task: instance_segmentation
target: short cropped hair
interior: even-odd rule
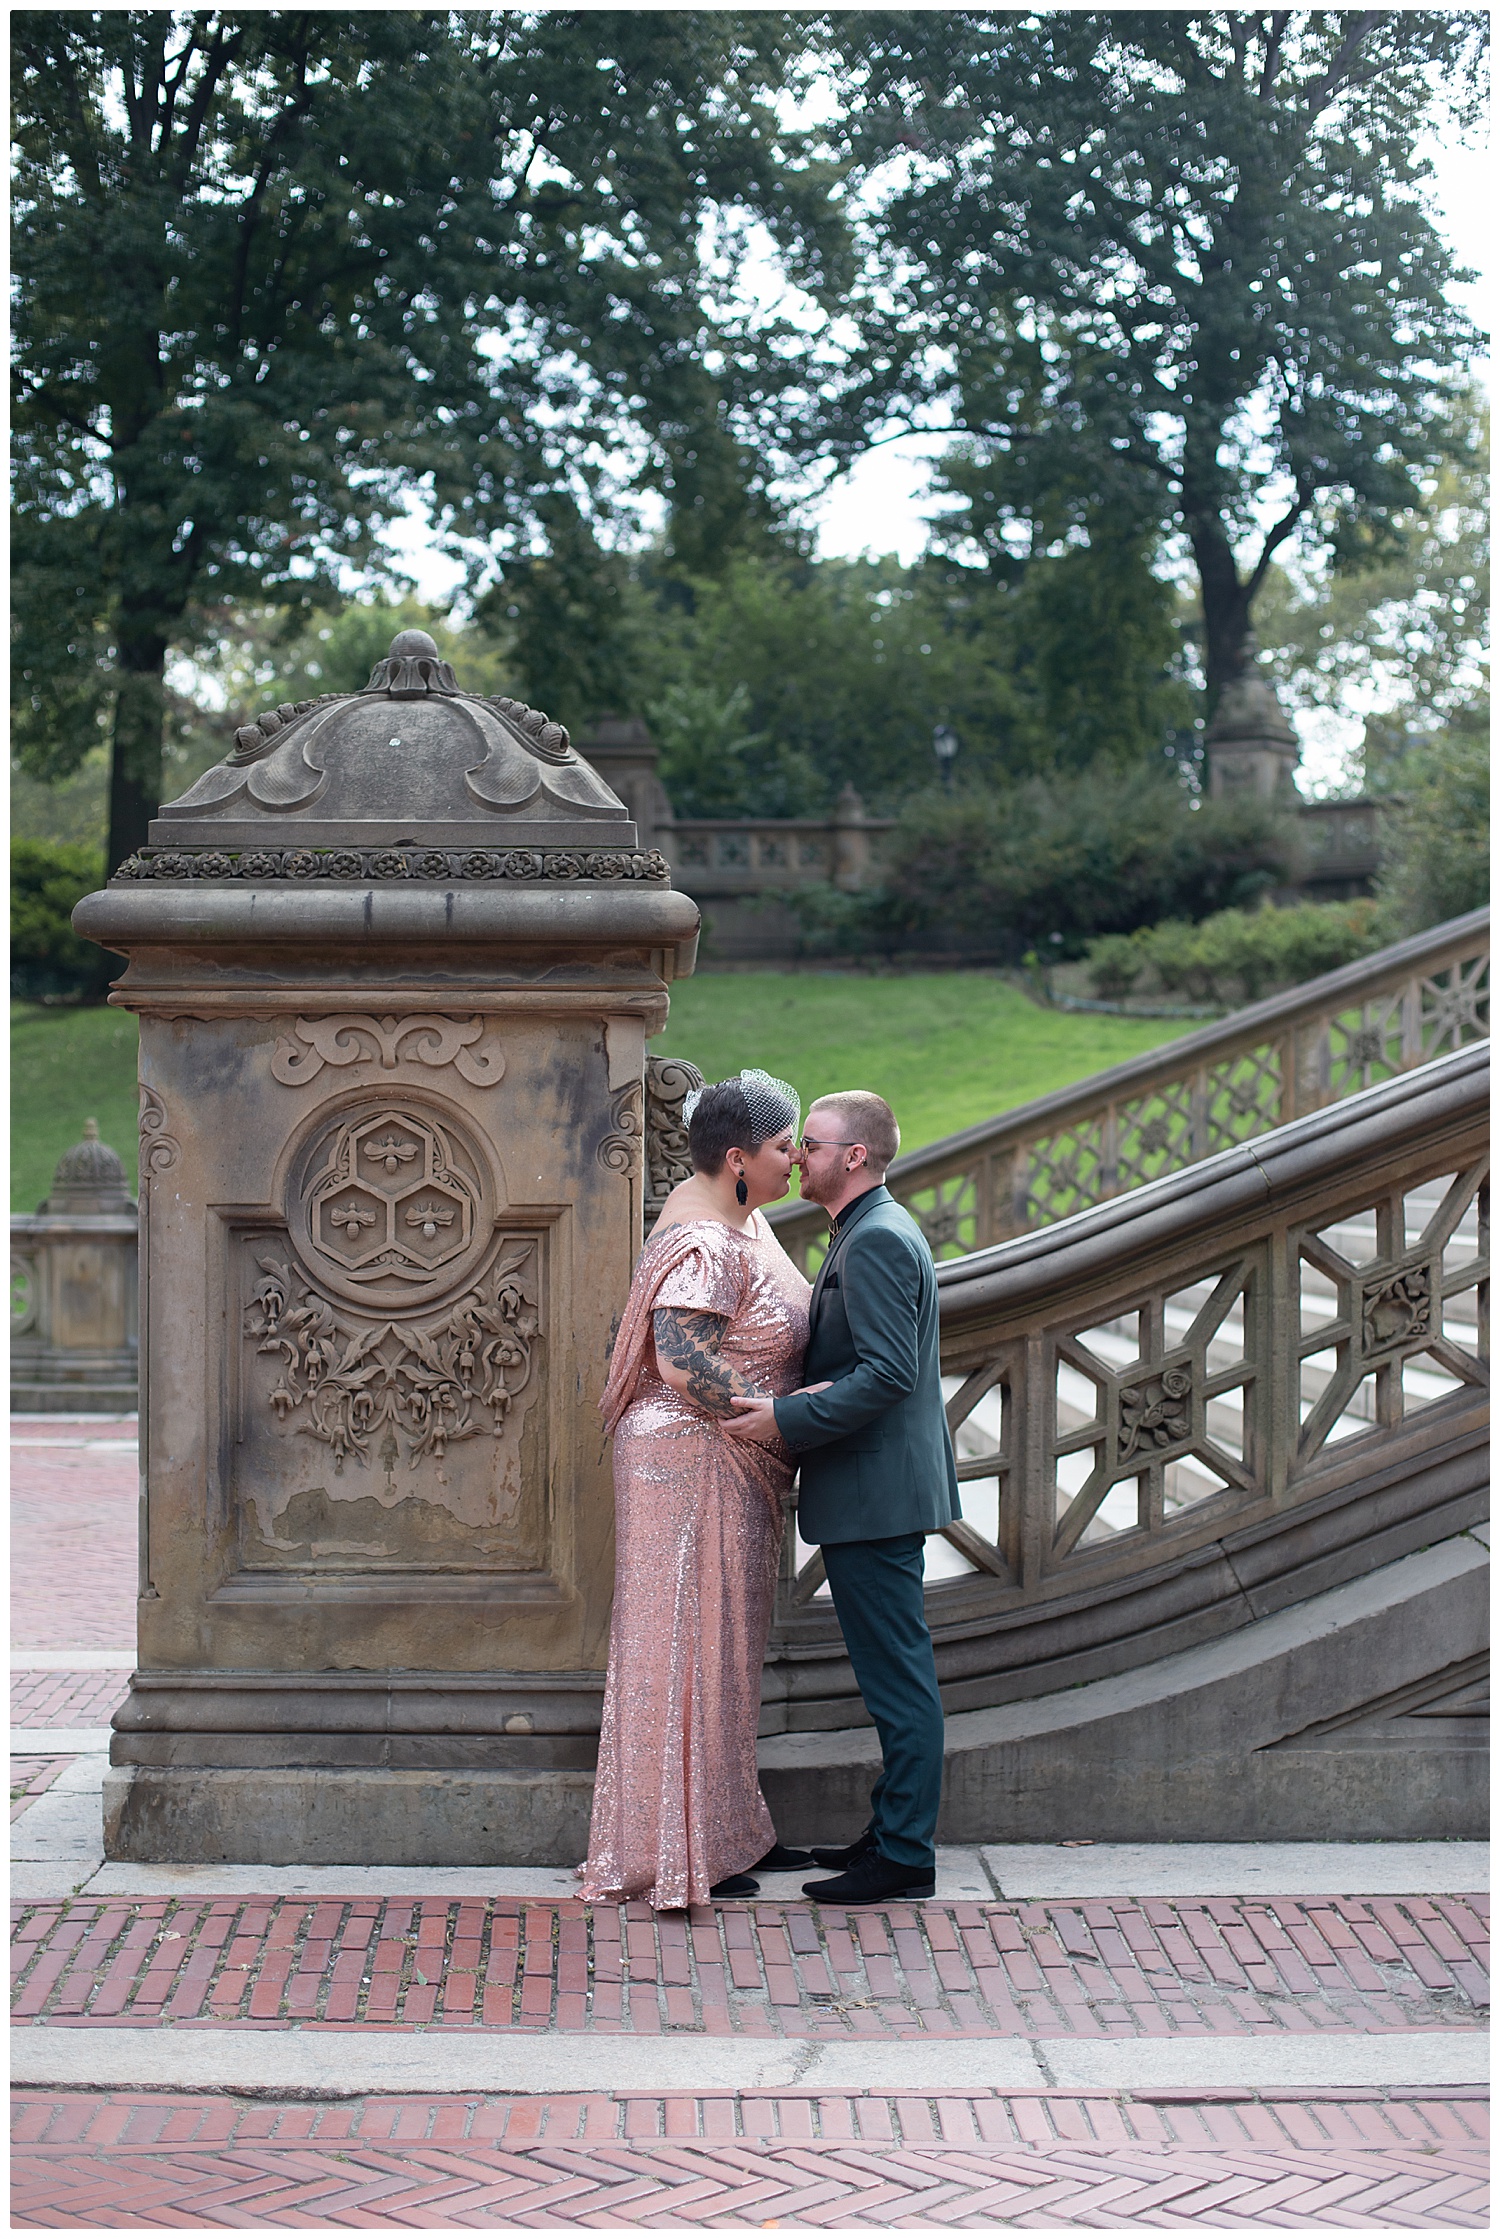
[[[758,1131],[747,1096],[737,1076],[703,1088],[688,1122],[689,1148],[694,1171],[712,1177],[722,1172],[729,1147],[738,1147],[753,1157],[769,1137]],[[797,1124],[796,1108],[791,1106],[770,1133],[777,1134]]]
[[[868,1151],[870,1170],[881,1177],[899,1152],[900,1130],[890,1105],[874,1092],[851,1090],[817,1097],[816,1108],[820,1111],[832,1111],[838,1114],[840,1127],[847,1140],[864,1144]]]

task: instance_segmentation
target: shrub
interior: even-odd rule
[[[116,960],[92,942],[80,939],[73,931],[69,919],[77,900],[103,883],[103,853],[87,846],[18,840],[12,844],[11,943],[12,996],[18,999],[45,1002],[101,1001],[118,966]]]
[[[1340,903],[1303,903],[1285,909],[1225,910],[1195,925],[1176,919],[1137,932],[1124,941],[1115,935],[1090,942],[1087,951],[1089,978],[1102,997],[1123,981],[1132,986],[1148,968],[1165,991],[1184,991],[1203,1001],[1224,1001],[1232,991],[1251,1003],[1275,986],[1295,984],[1358,959],[1380,945],[1379,913],[1373,900]]]
[[[1090,941],[1087,952],[1090,982],[1102,1000],[1121,1001],[1128,996],[1146,967],[1146,958],[1135,935],[1109,934]]]
[[[1131,931],[1172,916],[1195,920],[1225,908],[1251,903],[1295,873],[1299,843],[1294,821],[1272,802],[1234,799],[1195,803],[1172,773],[1151,768],[1122,771],[1098,764],[1077,778],[1036,779],[995,792],[927,795],[909,805],[886,846],[885,883],[913,923],[949,927],[1011,957],[1060,935],[1059,953],[1078,955],[1090,936]]]
[[[1401,939],[1485,904],[1489,887],[1489,753],[1487,736],[1480,729],[1451,731],[1420,756],[1412,756],[1400,775],[1405,799],[1386,813],[1383,837],[1383,859],[1378,884],[1382,926],[1387,939]]]

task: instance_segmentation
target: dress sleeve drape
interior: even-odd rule
[[[613,1434],[634,1396],[652,1339],[651,1313],[657,1303],[734,1317],[743,1296],[743,1277],[724,1264],[728,1256],[703,1250],[701,1223],[682,1223],[654,1237],[640,1257],[613,1347],[609,1377],[600,1404],[607,1433]]]

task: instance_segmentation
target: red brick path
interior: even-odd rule
[[[49,1788],[64,1768],[74,1761],[70,1756],[27,1756],[12,1758],[10,1776],[10,1817],[13,1823],[42,1794]]]
[[[135,1640],[137,1567],[137,1466],[133,1446],[121,1448],[108,1442],[135,1438],[134,1422],[48,1423],[31,1419],[17,1425],[12,1450],[12,1641],[14,1648],[129,1647]]]
[[[388,2228],[1081,2228],[1207,2224],[1291,2228],[1484,2228],[1481,2094],[973,2094],[388,2099],[310,2104],[188,2095],[27,2091],[16,2097],[15,2223],[22,2228],[317,2226]],[[771,1903],[674,1916],[557,1903],[264,1899],[181,1902],[86,1901],[18,1907],[19,2016],[54,2025],[399,2027],[881,2038],[1216,2035],[1477,2026],[1485,1945],[1479,1899],[941,1905],[853,1915]],[[16,1639],[27,1648],[127,1648],[135,1635],[136,1483],[130,1424],[22,1423],[14,1473]],[[12,1722],[40,1727],[103,1724],[124,1690],[124,1672],[17,1673]],[[68,1759],[19,1759],[12,1780],[38,1794]]]
[[[128,1691],[128,1673],[123,1670],[16,1670],[11,1674],[10,1721],[13,1728],[72,1728],[105,1726]]]
[[[1198,2222],[1282,2228],[1484,2228],[1483,2108],[1468,2094],[1353,2094],[1311,2102],[1227,2093],[1208,2098],[973,2094],[944,2096],[707,2095],[701,2098],[377,2099],[322,2106],[135,2094],[20,2094],[15,2101],[14,2218],[18,2227],[336,2225],[382,2228],[815,2228],[1174,2227]]]
[[[647,1907],[518,1900],[366,1899],[71,1900],[16,1907],[17,2019],[489,2027],[501,2029],[855,2038],[1022,2035],[1031,2038],[1366,2031],[1476,2025],[1487,1997],[1485,1899],[1291,1899],[922,1905],[856,1912],[768,1902],[652,1916]]]

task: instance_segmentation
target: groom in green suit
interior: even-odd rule
[[[800,1151],[802,1196],[823,1206],[831,1221],[830,1245],[813,1290],[804,1389],[778,1400],[736,1399],[735,1435],[766,1438],[774,1428],[800,1459],[799,1529],[804,1541],[820,1544],[835,1606],[858,1684],[880,1738],[884,1768],[872,1794],[872,1821],[858,1841],[844,1849],[814,1849],[819,1864],[842,1869],[833,1879],[805,1883],[805,1893],[833,1904],[873,1903],[933,1894],[936,1828],[943,1766],[943,1717],[923,1592],[923,1537],[962,1516],[940,1385],[936,1281],[930,1251],[914,1219],[884,1188],[884,1174],[900,1143],[890,1106],[870,1092],[849,1091],[822,1098],[809,1112]]]

